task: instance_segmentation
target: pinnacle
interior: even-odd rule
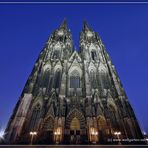
[[[60,28],[67,29],[68,28],[67,25],[67,21],[65,17],[62,23],[61,22]]]
[[[92,30],[89,26],[86,20],[84,20],[83,25],[83,30],[86,31],[84,30],[88,31],[92,31]]]

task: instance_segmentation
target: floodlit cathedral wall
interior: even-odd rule
[[[109,56],[98,34],[91,29],[85,22],[82,30],[80,34],[80,41],[79,43],[80,51],[73,50],[73,44],[70,30],[68,29],[66,21],[64,21],[59,28],[54,31],[50,36],[39,56],[29,77],[25,85],[24,89],[9,121],[6,131],[6,142],[12,144],[29,144],[30,142],[33,144],[89,144],[93,143],[100,144],[112,143],[109,139],[117,138],[114,132],[120,132],[120,138],[143,138],[140,128],[137,121],[118,76]],[[33,138],[31,133],[36,132]]]

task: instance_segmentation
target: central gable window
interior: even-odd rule
[[[80,79],[79,72],[76,70],[75,70],[71,73],[70,78],[70,88],[80,88]]]

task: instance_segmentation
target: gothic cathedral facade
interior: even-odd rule
[[[17,103],[6,129],[5,140],[10,144],[28,144],[31,142],[34,144],[92,144],[90,143],[103,144],[112,143],[111,139],[121,138],[132,138],[141,139],[143,136],[140,128],[132,108],[129,102],[114,66],[98,34],[91,29],[85,21],[81,32],[79,44],[80,49],[78,53],[73,47],[73,43],[70,31],[67,26],[67,22],[65,21],[51,34],[49,38],[35,63],[34,67],[28,79],[18,102]],[[116,135],[117,131],[120,135]],[[31,134],[35,132],[35,136]]]

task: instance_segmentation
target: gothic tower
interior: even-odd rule
[[[98,34],[91,29],[85,21],[80,36],[80,40],[79,44],[80,50],[79,52],[73,49],[73,43],[71,33],[67,26],[66,20],[64,20],[60,27],[53,32],[50,36],[39,56],[35,63],[34,67],[25,85],[24,89],[9,121],[6,131],[5,139],[8,144],[27,144],[31,143],[36,144],[52,144],[56,143],[61,144],[88,144],[95,143],[97,144],[116,143],[110,139],[116,139],[117,137],[121,139],[129,138],[133,139],[142,139],[143,137],[138,123],[132,108],[129,103],[126,95],[113,64]],[[120,135],[116,135],[117,131]],[[122,141],[123,144],[126,143]]]

